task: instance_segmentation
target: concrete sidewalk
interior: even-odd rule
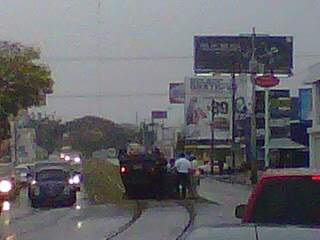
[[[211,176],[209,175],[201,179],[200,185],[197,190],[199,196],[212,202],[216,202],[222,205],[226,204],[231,205],[235,205],[239,203],[246,203],[249,195],[252,189],[252,186],[248,184],[242,184],[231,182],[229,180],[229,176]]]

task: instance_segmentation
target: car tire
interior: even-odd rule
[[[73,192],[70,197],[67,203],[67,206],[73,206],[76,202],[76,192]]]
[[[31,200],[31,206],[34,208],[39,208],[40,206],[40,202],[36,200]]]

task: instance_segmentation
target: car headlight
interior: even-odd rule
[[[12,183],[10,181],[6,180],[2,180],[0,183],[0,192],[7,193],[11,191],[12,189]]]
[[[81,160],[80,157],[75,157],[74,160],[76,163],[80,163]]]
[[[60,156],[61,159],[64,159],[65,158],[65,154],[63,153],[61,153]]]
[[[70,159],[70,156],[66,155],[68,156],[65,156],[65,160],[68,161],[70,161],[71,157]]]
[[[74,184],[74,182],[72,178],[68,180],[68,182],[70,185]]]
[[[80,179],[79,175],[75,175],[72,179],[74,184],[79,184],[80,183]]]

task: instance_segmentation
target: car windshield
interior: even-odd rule
[[[64,181],[68,180],[68,173],[64,171],[60,170],[42,170],[36,174],[36,181],[40,181],[38,182],[45,181]]]
[[[259,223],[286,224],[311,225],[319,225],[320,221],[320,181],[309,178],[304,178],[287,178],[276,180],[270,180],[265,182],[254,204],[252,215],[252,222]]]

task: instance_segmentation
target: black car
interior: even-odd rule
[[[76,190],[72,179],[72,175],[68,169],[62,167],[56,166],[51,166],[49,167],[44,167],[36,170],[35,175],[31,184],[30,191],[31,206],[37,208],[46,205],[58,205],[69,206],[73,205],[76,201]]]

